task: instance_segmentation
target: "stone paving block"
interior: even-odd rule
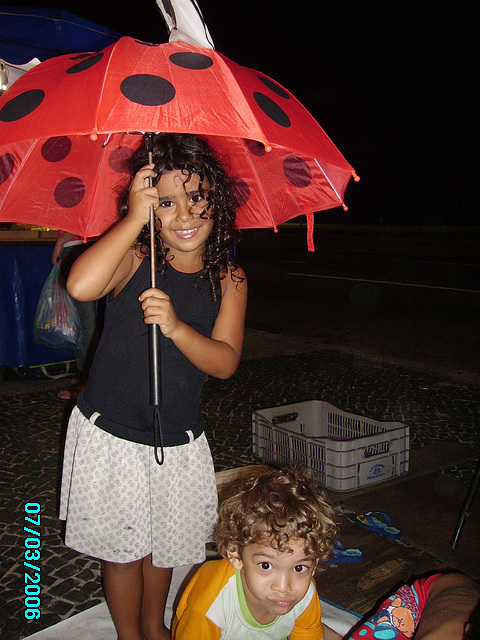
[[[63,596],[76,586],[76,581],[72,578],[68,578],[63,580],[58,581],[49,589],[50,593],[54,596]]]
[[[53,613],[57,613],[61,618],[67,617],[67,614],[70,614],[74,608],[74,606],[71,602],[67,602],[63,599],[57,599],[52,600],[51,604],[48,609]]]

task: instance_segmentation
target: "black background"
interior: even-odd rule
[[[361,183],[350,183],[346,195],[349,212],[338,209],[317,214],[316,222],[418,225],[477,225],[479,208],[478,187],[477,119],[478,53],[476,23],[472,15],[474,4],[465,2],[369,2],[308,0],[303,2],[277,2],[273,0],[198,0],[217,50],[236,62],[261,71],[289,89],[307,107],[361,177]],[[167,31],[155,0],[131,0],[127,2],[91,2],[87,0],[63,0],[59,2],[16,2],[17,6],[49,6],[66,10],[127,35],[153,42],[167,42]]]

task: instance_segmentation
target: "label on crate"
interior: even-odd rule
[[[367,484],[382,481],[395,475],[394,458],[393,456],[388,456],[380,460],[360,463],[358,466],[358,477],[359,475],[358,487],[360,487]]]

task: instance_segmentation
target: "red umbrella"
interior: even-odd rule
[[[140,132],[151,131],[187,132],[203,135],[217,151],[233,179],[240,204],[237,220],[238,228],[271,227],[304,213],[308,215],[312,229],[313,212],[342,205],[345,189],[354,171],[311,115],[291,93],[264,74],[237,64],[214,50],[178,42],[154,45],[125,37],[98,53],[67,55],[45,61],[21,77],[0,99],[0,220],[12,222],[19,221],[65,229],[87,237],[102,234],[116,219],[115,201],[111,193],[122,180],[125,159],[140,142]]]
[[[98,53],[67,55],[45,61],[21,77],[0,98],[0,220],[52,226],[84,236],[96,236],[106,231],[117,219],[114,192],[119,189],[126,160],[141,141],[141,132],[167,132],[194,133],[207,137],[234,182],[240,206],[237,218],[238,228],[271,227],[305,212],[309,226],[309,246],[313,249],[313,211],[343,205],[343,195],[353,170],[307,110],[284,88],[262,73],[240,66],[214,50],[177,41],[162,45],[154,45],[125,37]],[[150,396],[152,407],[161,405],[160,360],[160,331],[158,325],[149,325],[150,367]],[[153,257],[153,214],[150,210],[151,252]],[[152,260],[151,283],[155,287],[155,266]]]

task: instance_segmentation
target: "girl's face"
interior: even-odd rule
[[[200,178],[198,174],[193,174],[189,176],[180,170],[173,170],[162,175],[156,185],[159,196],[159,207],[154,211],[161,224],[160,235],[166,247],[170,249],[172,255],[178,258],[176,263],[187,261],[190,265],[190,259],[194,263],[203,257],[204,245],[213,228],[213,220],[205,215],[208,208],[208,202],[200,190]],[[205,178],[202,187],[203,193],[207,192],[210,186]]]

